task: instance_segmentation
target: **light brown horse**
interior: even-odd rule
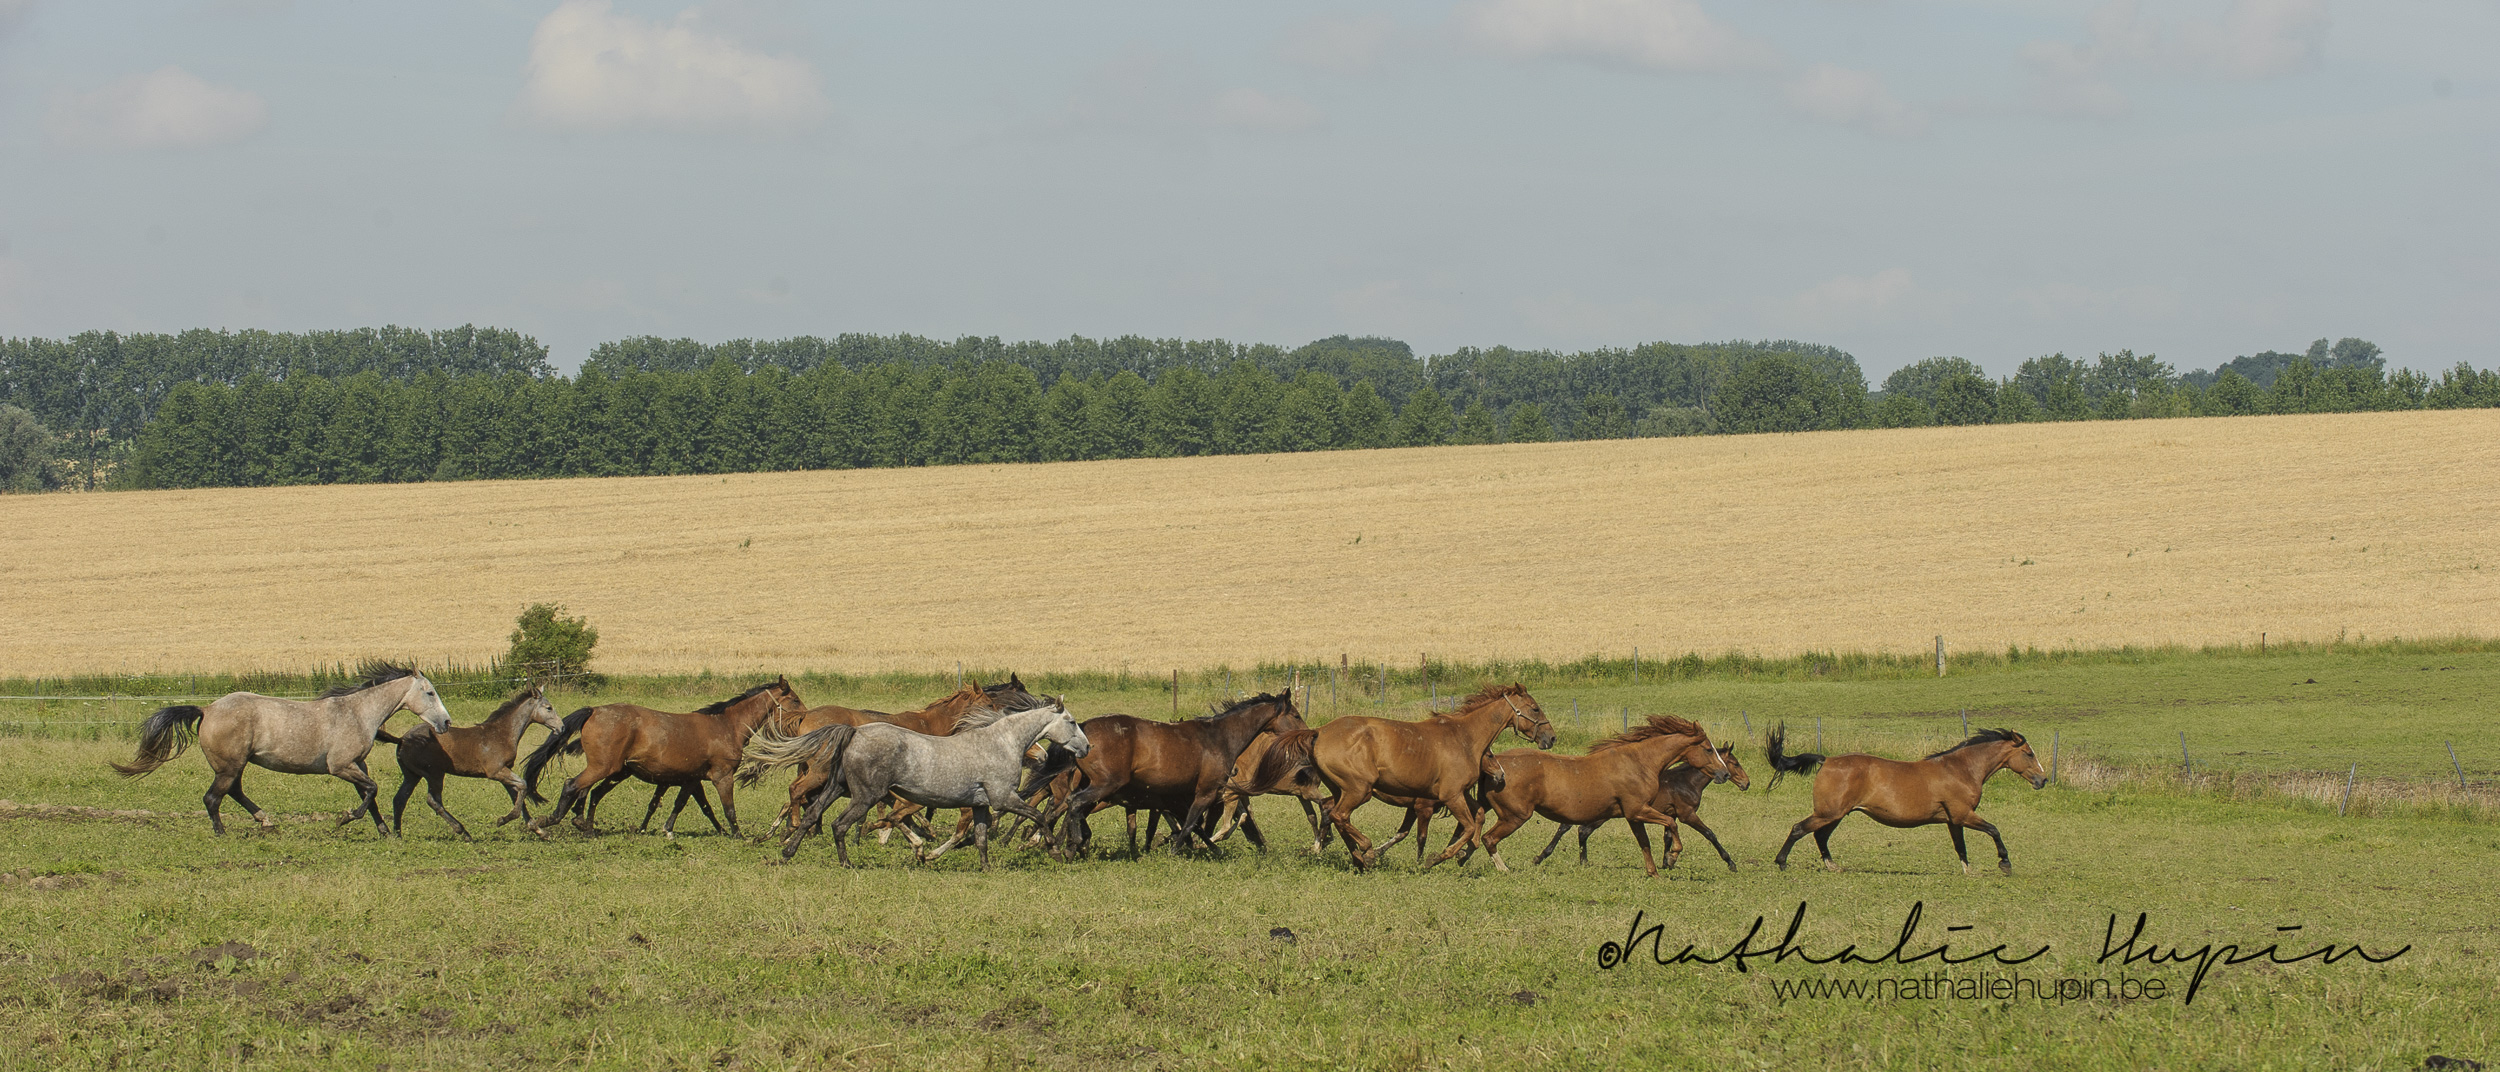
[[[1673,818],[1652,804],[1662,772],[1678,761],[1706,771],[1718,781],[1733,775],[1700,725],[1676,716],[1652,715],[1644,724],[1595,742],[1586,756],[1560,756],[1524,751],[1506,752],[1493,759],[1506,778],[1503,788],[1486,792],[1487,803],[1500,817],[1482,841],[1498,871],[1510,870],[1497,851],[1500,842],[1538,814],[1568,824],[1597,823],[1620,817],[1630,825],[1650,878],[1659,871],[1643,823],[1672,827]]]
[[[739,835],[732,784],[747,739],[770,715],[806,708],[784,677],[691,713],[664,712],[631,704],[610,704],[574,711],[528,760],[523,771],[531,799],[542,799],[536,789],[543,767],[578,734],[586,767],[566,783],[554,809],[529,825],[537,833],[578,806],[585,806],[575,825],[585,833],[596,833],[594,822],[587,813],[586,796],[595,787],[635,777],[663,786],[681,786],[700,781],[709,782],[719,793],[731,836]],[[673,838],[674,812],[665,833]]]
[[[518,741],[531,723],[543,725],[552,732],[562,729],[562,720],[547,701],[541,684],[532,682],[477,725],[438,730],[423,722],[402,737],[377,730],[376,739],[393,745],[402,780],[394,801],[391,829],[394,838],[401,834],[404,809],[420,780],[427,785],[427,801],[462,840],[473,840],[463,824],[448,811],[441,798],[445,775],[490,779],[505,785],[512,799],[512,809],[495,823],[500,826],[517,818],[527,821],[526,785],[511,768],[518,755]]]
[[[1238,762],[1222,793],[1226,815],[1220,828],[1207,839],[1211,842],[1222,842],[1237,830],[1245,834],[1255,847],[1264,852],[1267,845],[1250,806],[1258,765],[1276,736],[1265,736],[1255,739]],[[1269,789],[1270,794],[1294,796],[1300,802],[1314,837],[1307,851],[1315,855],[1321,853],[1334,836],[1333,828],[1324,822],[1317,807],[1328,800],[1330,793],[1314,772],[1306,769],[1300,777]],[[1417,864],[1422,865],[1428,854],[1429,823],[1439,808],[1438,801],[1375,792],[1374,799],[1408,811],[1397,832],[1374,851],[1381,855],[1410,836],[1417,837]],[[1489,776],[1497,786],[1502,774],[1491,766],[1492,756],[1483,756],[1478,785],[1477,810],[1482,811],[1481,790]],[[1462,834],[1454,832],[1450,844],[1457,844]],[[1153,823],[1150,818],[1148,834],[1150,844],[1153,837]],[[1471,850],[1465,850],[1459,858],[1463,864]]]
[[[1234,702],[1222,710],[1179,722],[1165,722],[1118,714],[1099,716],[1082,723],[1091,750],[1077,760],[1073,791],[1057,801],[1041,822],[1045,826],[1067,817],[1059,836],[1063,853],[1083,853],[1090,845],[1089,815],[1099,807],[1118,805],[1131,809],[1132,855],[1136,855],[1133,826],[1136,809],[1174,816],[1173,850],[1179,853],[1193,836],[1207,843],[1200,819],[1218,805],[1237,760],[1254,739],[1308,729],[1289,695],[1263,693]]]
[[[1378,793],[1433,801],[1454,813],[1470,846],[1480,835],[1479,815],[1466,794],[1482,774],[1482,757],[1493,739],[1506,728],[1534,740],[1539,748],[1550,748],[1556,733],[1535,699],[1517,684],[1487,687],[1461,701],[1456,711],[1412,722],[1361,716],[1340,718],[1314,730],[1282,735],[1263,758],[1252,792],[1265,793],[1311,770],[1332,790],[1325,814],[1346,841],[1358,870],[1378,863],[1377,849],[1351,822],[1351,812]],[[1427,869],[1457,855],[1464,845],[1457,841],[1423,866]]]
[[[1676,822],[1665,827],[1669,839],[1668,866],[1673,867],[1683,848],[1678,826],[1689,826],[1706,837],[1731,871],[1737,870],[1731,855],[1698,814],[1703,791],[1718,780],[1713,771],[1686,765],[1672,766],[1660,772],[1656,792],[1651,799],[1651,807],[1672,817]],[[1577,829],[1580,863],[1586,866],[1588,838],[1602,822],[1559,823],[1553,838],[1531,863],[1540,864],[1553,852],[1565,834]],[[1737,758],[1733,746],[1718,746],[1716,750],[1731,772],[1728,781],[1741,792],[1750,788],[1750,778]]]
[[[1975,813],[1985,782],[1998,769],[2009,769],[2029,779],[2036,790],[2045,786],[2048,777],[2022,734],[2003,729],[1983,730],[1955,746],[1910,763],[1861,754],[1830,756],[1809,753],[1784,755],[1784,725],[1768,732],[1767,759],[1777,774],[1810,772],[1819,764],[1824,768],[1814,781],[1814,813],[1795,824],[1774,862],[1784,871],[1793,844],[1811,832],[1827,869],[1838,870],[1827,848],[1831,830],[1852,811],[1862,811],[1884,825],[1900,828],[1946,823],[1965,874],[1970,873],[1963,828],[1979,829],[1995,840],[2002,872],[2011,875],[2010,857],[1998,829]]]
[[[111,764],[124,777],[144,776],[180,754],[195,734],[212,771],[212,784],[202,799],[216,834],[225,832],[219,813],[222,798],[231,795],[265,829],[274,829],[276,823],[241,791],[241,778],[247,764],[292,774],[329,774],[351,783],[359,792],[359,804],[338,820],[341,825],[369,812],[379,835],[387,836],[378,807],[378,786],[363,765],[382,723],[399,710],[411,711],[439,730],[450,728],[449,715],[430,679],[413,670],[376,662],[365,667],[361,683],[328,689],[310,702],[233,692],[206,706],[180,705],[157,709],[142,724],[140,741],[131,764]]]

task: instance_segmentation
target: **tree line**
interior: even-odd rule
[[[696,473],[1279,452],[1397,446],[2029,421],[2500,405],[2500,376],[2460,364],[2435,380],[2407,370],[2387,375],[2379,348],[2359,338],[2236,359],[2214,370],[2180,374],[2150,354],[2036,357],[2000,381],[1962,358],[1932,358],[1898,370],[1873,392],[1850,354],[1796,341],[1645,345],[1574,353],[1468,348],[1422,360],[1398,340],[1338,336],[1297,347],[1132,337],[1031,342],[862,335],[708,344],[643,336],[600,345],[572,377],[557,375],[537,341],[508,330],[468,327],[432,332],[395,328],[313,333],[222,332],[0,340],[0,491],[107,475],[113,487],[183,487]],[[27,464],[49,449],[70,464]]]

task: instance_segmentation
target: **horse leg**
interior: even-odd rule
[[[855,799],[835,821],[832,833],[836,842],[840,866],[851,867],[847,857],[846,836],[850,829],[859,823],[878,800],[878,796],[867,796]],[[834,795],[834,787],[830,782],[820,794],[820,802],[810,808],[803,825],[810,826],[821,820],[824,800]],[[794,838],[785,849],[784,856],[785,860],[794,854],[804,834],[794,831]]]
[[[413,794],[417,782],[421,775],[403,765],[402,772],[402,780],[394,798],[391,824],[393,837],[400,836],[405,805]]]
[[[1240,801],[1238,825],[1241,831],[1259,853],[1265,854],[1268,849],[1263,833],[1258,826],[1248,800]]]
[[[553,808],[541,817],[529,823],[526,829],[542,838],[548,837],[544,829],[558,820],[579,802],[586,786],[596,782],[599,776],[587,769],[580,774],[566,781]]]
[[[647,806],[645,815],[635,829],[636,833],[646,833],[651,822],[665,798],[670,787],[665,785],[655,785],[653,794]],[[666,825],[672,829],[677,810],[681,812],[688,799],[681,790],[676,808],[672,813]]]
[[[1532,860],[1532,865],[1541,865],[1544,861],[1559,844],[1563,837],[1573,829],[1573,824],[1567,823],[1559,823],[1549,844]]]
[[[1697,815],[1688,815],[1682,820],[1685,824],[1702,834],[1719,854],[1731,872],[1735,872],[1737,869],[1732,856],[1716,836],[1714,831],[1699,819]]]
[[[438,771],[427,776],[428,788],[427,795],[428,803],[453,829],[464,842],[474,840],[464,826],[449,812],[442,799],[443,775]],[[397,825],[396,813],[394,819],[394,829]]]
[[[226,791],[227,795],[245,809],[261,828],[267,830],[274,830],[277,825],[274,819],[265,812],[244,793],[241,783],[243,768],[239,766],[234,773],[233,779]]]
[[[987,848],[988,836],[991,824],[991,813],[989,807],[982,805],[976,805],[970,808],[974,842],[976,846],[981,870],[988,871],[989,859]]]
[[[1527,811],[1515,816],[1503,815],[1497,805],[1495,809],[1498,819],[1492,830],[1482,835],[1482,841],[1490,859],[1499,871],[1507,874],[1510,870],[1498,851],[1499,844],[1533,817],[1533,811]]]
[[[215,835],[222,836],[225,832],[219,813],[222,799],[229,794],[235,795],[240,803],[239,785],[241,773],[239,768],[231,772],[223,771],[214,771],[211,785],[203,797],[204,806],[211,821]]]
[[[714,787],[721,800],[721,809],[726,819],[729,836],[744,838],[738,822],[734,796],[735,766],[722,770],[713,780]],[[708,807],[704,810],[709,818],[711,813]],[[715,820],[716,832],[720,824]]]
[[[1971,871],[1967,856],[1963,828],[1959,823],[1948,821],[1947,825],[1955,851],[1963,873],[1967,876]]]
[[[1323,814],[1310,797],[1297,796],[1313,833],[1313,841],[1309,851],[1313,856],[1322,853],[1334,834],[1333,827],[1324,819]]]
[[[1590,837],[1599,827],[1599,823],[1580,824],[1577,840],[1578,848],[1579,864],[1584,867],[1588,865],[1588,842]]]
[[[1358,871],[1366,871],[1378,863],[1378,858],[1369,839],[1351,823],[1351,813],[1371,797],[1371,786],[1370,782],[1348,783],[1339,794],[1332,798],[1325,812],[1330,823],[1345,840],[1353,863]]]
[[[343,825],[369,812],[380,837],[388,837],[389,831],[380,812],[378,785],[365,771],[360,764],[351,763],[333,767],[331,774],[351,784],[359,793],[359,805],[341,818],[338,824]]]
[[[1828,841],[1832,831],[1845,815],[1834,819],[1813,832],[1816,844],[1827,870],[1838,871],[1838,866],[1832,859],[1828,850]]]
[[[620,770],[600,779],[594,779],[596,786],[588,790],[586,795],[576,800],[574,824],[578,830],[587,835],[596,835],[595,819],[600,802],[626,780],[628,776]],[[656,808],[658,791],[655,791],[654,811]]]
[[[1463,789],[1453,797],[1439,801],[1439,805],[1450,810],[1460,826],[1465,842],[1455,841],[1423,866],[1427,869],[1457,856],[1464,850],[1471,852],[1482,836],[1481,817],[1466,803]],[[1497,865],[1503,872],[1508,870],[1506,864],[1500,864],[1497,857]]]
[[[725,829],[721,818],[716,815],[701,782],[693,782],[682,788],[679,806],[682,810],[684,800],[688,794],[698,808],[715,829],[716,835],[726,835],[735,831],[734,812],[729,827]],[[727,810],[731,805],[725,789],[722,809]]]
[[[1389,838],[1378,844],[1376,851],[1383,854],[1391,848],[1405,840],[1411,835],[1417,825],[1419,816],[1430,814],[1415,807],[1410,807],[1397,831]],[[1421,849],[1419,849],[1418,861],[1420,866],[1423,859]]]
[[[1839,816],[1825,821],[1818,811],[1801,820],[1794,825],[1774,861],[1780,870],[1786,870],[1787,861],[1794,844],[1810,833],[1815,834],[1818,847],[1822,849],[1826,865],[1830,864],[1827,846],[1829,828],[1839,822]]]
[[[1133,808],[1124,809],[1128,853],[1133,860],[1142,858],[1142,853],[1138,845],[1137,810]],[[1151,847],[1155,832],[1155,825],[1159,820],[1159,816],[1150,813],[1147,834],[1147,845]]]
[[[2002,873],[2008,875],[2012,873],[2010,854],[1997,828],[1967,808],[1962,808],[1959,815],[1950,816],[1949,823],[1953,831],[1958,855],[1962,847],[1962,828],[1967,827],[1987,833],[1995,843],[1999,854],[1999,865]],[[1963,862],[1966,875],[1969,869],[1966,856]]]
[[[494,775],[494,779],[505,786],[512,797],[512,809],[503,817],[494,824],[499,827],[519,818],[526,826],[531,817],[526,806],[525,783],[507,767]]]
[[[1658,870],[1645,826],[1641,820],[1627,815],[1625,820],[1630,827],[1644,859],[1648,877],[1655,878]]]

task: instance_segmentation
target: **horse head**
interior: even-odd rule
[[[1728,783],[1737,776],[1737,769],[1731,765],[1726,751],[1712,745],[1705,734],[1680,752],[1676,758],[1691,766],[1709,772],[1713,784]]]
[[[562,718],[546,698],[543,680],[533,680],[522,708],[526,721],[544,726],[552,733],[563,733]]]
[[[1501,699],[1508,705],[1510,713],[1508,728],[1536,744],[1539,749],[1551,749],[1556,739],[1555,729],[1542,711],[1541,706],[1520,684],[1515,683],[1501,692]]]
[[[2008,730],[1999,730],[2005,737],[2002,746],[2002,756],[1998,765],[2028,779],[2036,790],[2044,788],[2048,781],[2048,776],[2031,746],[2021,734]]]
[[[1278,735],[1304,730],[1309,728],[1300,715],[1297,707],[1289,694],[1280,698],[1274,704],[1270,715],[1261,730]]]
[[[1750,788],[1750,778],[1736,757],[1734,747],[1730,746],[1718,746],[1714,751],[1723,761],[1730,773],[1726,780],[1730,782],[1741,792]]]
[[[1080,725],[1069,715],[1063,702],[1055,699],[1049,705],[1052,714],[1038,735],[1058,742],[1075,756],[1082,757],[1090,751],[1090,742]]]
[[[407,711],[420,717],[438,733],[447,732],[451,727],[450,715],[433,683],[422,672],[411,672],[404,679],[403,691],[397,709]]]

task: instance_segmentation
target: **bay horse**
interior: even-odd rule
[[[527,760],[523,774],[531,800],[543,800],[536,789],[544,766],[578,734],[586,767],[564,785],[555,808],[528,827],[538,833],[579,806],[585,813],[574,822],[585,833],[597,832],[585,799],[593,788],[634,777],[666,787],[708,782],[718,791],[731,835],[740,836],[731,784],[746,740],[769,716],[806,707],[784,677],[754,687],[741,694],[689,713],[664,712],[632,704],[613,704],[582,708],[570,714]],[[664,833],[673,838],[674,812]]]
[[[1997,769],[2009,769],[2028,779],[2036,790],[2046,786],[2047,776],[2023,735],[2006,729],[1983,730],[1954,746],[1916,761],[1899,761],[1858,753],[1826,757],[1814,753],[1784,754],[1784,723],[1767,734],[1767,757],[1776,775],[1811,772],[1819,764],[1823,769],[1814,782],[1814,811],[1794,826],[1774,862],[1784,871],[1793,844],[1811,832],[1827,870],[1838,870],[1827,848],[1831,830],[1852,811],[1862,811],[1880,823],[1897,828],[1946,823],[1965,875],[1971,872],[1962,833],[1966,827],[1987,833],[1996,844],[2001,872],[2011,875],[2010,856],[1998,829],[1975,813],[1985,782]]]
[[[1677,821],[1665,828],[1670,841],[1667,853],[1670,869],[1683,850],[1678,826],[1689,826],[1707,838],[1731,872],[1737,870],[1732,857],[1710,827],[1697,815],[1704,789],[1718,781],[1713,771],[1684,764],[1660,771],[1656,791],[1650,802],[1652,807]],[[1602,823],[1590,822],[1582,824],[1560,823],[1551,841],[1531,862],[1540,865],[1554,851],[1565,834],[1577,829],[1580,863],[1586,866],[1588,838]],[[1715,748],[1730,772],[1729,782],[1739,791],[1749,790],[1750,778],[1737,758],[1733,745]]]
[[[1038,823],[1042,816],[1017,796],[1028,751],[1037,739],[1051,738],[1081,758],[1091,747],[1083,729],[1056,703],[1012,713],[996,707],[981,707],[960,717],[951,736],[931,736],[888,723],[832,725],[792,739],[759,733],[746,752],[766,770],[798,764],[822,765],[831,775],[790,830],[780,858],[791,860],[835,798],[849,796],[852,804],[835,820],[832,831],[841,865],[848,867],[847,834],[875,804],[893,794],[925,808],[961,807],[973,810],[975,843],[986,871],[992,808],[998,808]],[[917,851],[928,840],[911,824],[903,828]]]
[[[1219,802],[1237,761],[1254,739],[1308,729],[1290,696],[1269,693],[1244,698],[1208,715],[1172,723],[1115,713],[1088,719],[1082,725],[1092,749],[1077,759],[1073,792],[1057,802],[1041,822],[1046,826],[1065,817],[1060,839],[1063,852],[1076,853],[1091,845],[1087,817],[1100,806],[1121,805],[1131,810],[1133,855],[1134,811],[1147,810],[1158,819],[1167,812],[1174,820],[1173,851],[1181,852],[1193,836],[1212,849],[1201,822]]]
[[[1622,817],[1631,827],[1650,878],[1658,871],[1644,822],[1673,828],[1674,818],[1651,803],[1662,774],[1671,764],[1682,762],[1707,772],[1713,781],[1727,781],[1733,774],[1700,725],[1675,715],[1650,715],[1645,723],[1595,742],[1585,756],[1559,756],[1521,750],[1495,756],[1494,763],[1505,775],[1504,787],[1485,793],[1499,820],[1482,840],[1497,870],[1509,871],[1498,850],[1500,842],[1538,814],[1572,826]]]
[[[378,730],[377,739],[394,744],[401,780],[392,811],[391,830],[394,837],[401,833],[404,809],[420,780],[427,785],[427,801],[463,841],[473,840],[464,825],[448,811],[441,797],[445,775],[490,779],[502,784],[512,797],[512,809],[495,823],[498,827],[518,817],[526,823],[530,818],[525,797],[527,786],[511,768],[519,753],[519,740],[532,723],[547,727],[551,733],[562,731],[563,722],[545,697],[542,683],[533,683],[517,693],[478,725],[437,730],[430,724],[422,724],[397,738]]]
[[[400,710],[410,711],[439,731],[450,727],[449,715],[434,685],[421,672],[380,662],[364,666],[360,683],[333,687],[307,702],[240,692],[230,693],[206,706],[178,705],[157,709],[141,723],[141,738],[131,764],[110,764],[123,777],[145,776],[180,754],[195,736],[212,770],[212,783],[202,799],[216,835],[226,832],[219,814],[223,797],[232,796],[263,829],[274,829],[277,823],[243,793],[240,780],[247,763],[285,774],[329,774],[351,783],[359,792],[359,805],[339,819],[341,826],[369,810],[379,835],[387,836],[378,807],[378,786],[362,765],[383,723]]]
[[[1257,766],[1276,737],[1267,735],[1256,739],[1244,752],[1223,792],[1227,814],[1221,826],[1207,839],[1213,843],[1225,840],[1238,830],[1244,834],[1262,852],[1267,848],[1250,806]],[[1307,769],[1297,778],[1269,789],[1270,794],[1295,796],[1301,805],[1314,837],[1307,852],[1315,855],[1323,851],[1335,832],[1321,817],[1318,807],[1329,799],[1329,791],[1313,772]],[[1439,807],[1438,801],[1375,792],[1374,799],[1408,811],[1397,832],[1374,851],[1381,855],[1411,835],[1417,836],[1417,863],[1422,866],[1428,853],[1429,824]],[[1473,803],[1482,813],[1482,786],[1500,784],[1502,776],[1489,755],[1484,756]],[[1153,837],[1153,822],[1149,820],[1148,834],[1150,844]],[[1454,832],[1451,844],[1456,844],[1460,835]]]
[[[1506,728],[1534,740],[1540,749],[1551,748],[1556,733],[1535,699],[1517,684],[1488,686],[1461,701],[1454,712],[1432,714],[1415,723],[1360,715],[1340,718],[1314,730],[1285,734],[1271,745],[1254,780],[1253,793],[1265,793],[1312,770],[1331,790],[1326,816],[1346,841],[1357,870],[1367,870],[1379,861],[1374,845],[1351,823],[1351,813],[1376,793],[1430,800],[1454,813],[1470,846],[1480,834],[1479,815],[1466,796],[1481,774],[1482,758],[1492,740]],[[1456,842],[1422,866],[1428,869],[1460,853],[1462,844]]]

